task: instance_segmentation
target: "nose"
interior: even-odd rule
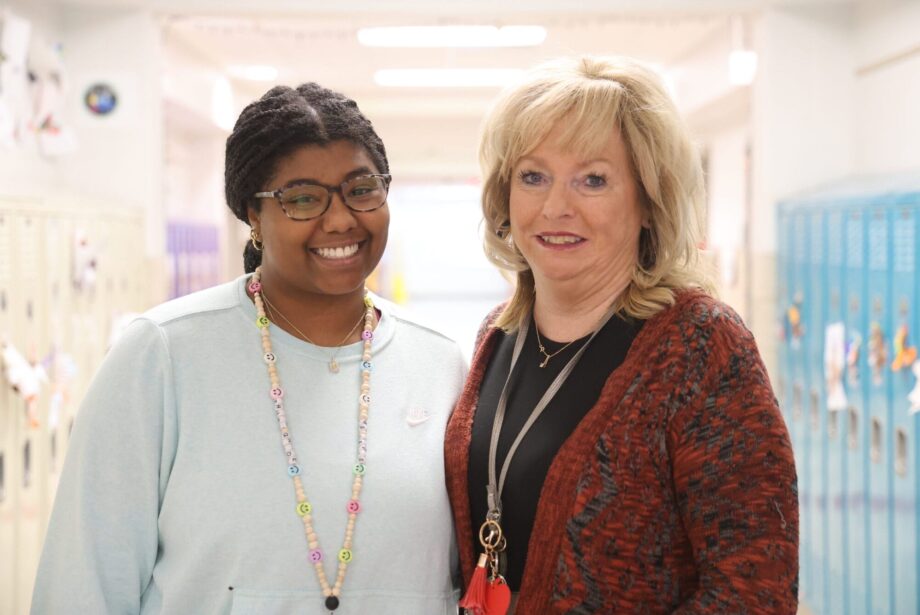
[[[571,199],[571,188],[567,183],[559,181],[560,182],[553,182],[546,193],[542,208],[542,216],[550,220],[568,217],[572,215],[573,211]]]
[[[353,228],[357,225],[357,220],[354,212],[345,205],[343,196],[340,190],[332,193],[331,198],[332,200],[328,209],[322,217],[322,227],[325,232],[333,233],[337,233],[345,232]]]

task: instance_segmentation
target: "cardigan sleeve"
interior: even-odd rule
[[[31,614],[85,613],[136,614],[141,610],[141,597],[150,582],[158,547],[158,508],[169,470],[169,455],[163,453],[173,438],[164,436],[174,422],[166,418],[173,413],[172,372],[165,339],[158,326],[143,318],[134,321],[107,355],[88,390],[76,418],[40,560],[31,607]]]
[[[788,433],[752,336],[736,314],[728,310],[712,321],[709,376],[695,403],[684,408],[672,418],[668,438],[678,508],[691,543],[699,579],[698,590],[673,613],[677,615],[712,613],[763,613],[795,615],[797,604],[798,580],[798,506],[795,467]]]

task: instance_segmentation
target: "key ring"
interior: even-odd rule
[[[500,544],[506,544],[501,527],[496,521],[488,520],[481,525],[479,532],[479,539],[482,546],[488,550],[494,550]]]

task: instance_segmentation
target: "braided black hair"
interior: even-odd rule
[[[325,145],[335,141],[346,140],[364,148],[380,173],[389,173],[389,168],[384,145],[371,123],[360,111],[355,101],[315,83],[305,83],[295,89],[285,86],[276,86],[242,111],[226,144],[225,167],[225,193],[228,206],[239,219],[248,224],[247,210],[251,207],[258,211],[261,203],[252,196],[261,189],[274,172],[279,161],[301,146],[308,145]],[[245,272],[252,272],[261,263],[261,254],[247,241],[243,256]]]

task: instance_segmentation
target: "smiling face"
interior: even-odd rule
[[[612,130],[606,144],[596,156],[582,156],[562,146],[565,124],[560,122],[535,148],[520,159],[514,167],[510,186],[510,216],[512,238],[533,272],[539,296],[541,287],[581,295],[603,292],[617,293],[625,287],[637,263],[640,232],[644,221],[637,185],[625,146],[617,130]]]
[[[263,279],[276,294],[302,295],[307,294],[342,295],[363,291],[365,281],[381,259],[387,240],[389,213],[387,204],[370,212],[354,212],[346,207],[339,194],[333,194],[331,205],[321,217],[299,222],[288,218],[276,199],[262,198],[260,211],[248,210],[250,223],[263,242],[262,265]],[[364,148],[349,141],[336,141],[324,146],[315,145],[303,146],[279,161],[273,175],[261,189],[271,191],[299,182],[307,181],[334,186],[354,177],[379,172]]]

